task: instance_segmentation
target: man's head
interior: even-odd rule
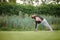
[[[32,15],[32,18],[35,19],[36,15]]]

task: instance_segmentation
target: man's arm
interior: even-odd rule
[[[35,20],[35,30],[37,27],[37,22]]]

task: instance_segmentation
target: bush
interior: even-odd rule
[[[27,13],[24,17],[20,16],[15,16],[17,15],[13,16],[3,16],[5,17],[1,16],[0,17],[0,29],[3,30],[8,30],[6,31],[12,30],[16,30],[14,31],[19,30],[19,31],[28,30],[26,31],[34,30],[35,23],[34,20],[32,20],[30,16],[28,17]],[[50,16],[40,15],[47,19],[48,23],[51,25],[54,30],[60,30],[60,18],[52,16]],[[46,30],[45,26],[41,25],[40,25],[38,29],[39,30],[44,30],[42,29]]]
[[[0,15],[5,15],[5,16],[0,16],[0,28],[1,30],[16,30],[17,29],[17,30],[33,30],[34,29],[34,26],[35,24],[33,23],[33,21],[29,15],[31,15],[31,14],[37,14],[38,13],[40,15],[42,14],[43,17],[45,17],[48,21],[53,26],[53,29],[58,30],[60,29],[60,25],[59,24],[60,24],[60,21],[59,21],[60,19],[59,19],[59,16],[60,16],[60,4],[49,4],[47,5],[46,3],[45,5],[41,5],[39,7],[35,7],[31,5],[18,5],[18,4],[12,4],[12,3],[0,3]],[[54,17],[54,16],[58,16],[58,17]],[[53,15],[53,16],[50,16],[50,15]],[[10,15],[9,17],[8,15]],[[19,16],[16,16],[19,15]],[[39,30],[40,30],[40,27]],[[42,27],[41,28],[42,29]],[[26,14],[27,14],[27,15]],[[43,15],[44,15],[44,16]],[[47,16],[46,15],[47,15]],[[49,15],[49,16],[48,15]]]
[[[36,11],[36,7],[29,5],[20,5],[8,3],[0,3],[0,15],[4,15],[2,14],[7,15],[19,15],[19,11],[21,11],[23,13],[32,14],[30,13],[35,13]]]
[[[45,4],[43,6],[43,4],[38,7],[35,7],[31,5],[22,5],[24,4],[20,5],[11,3],[0,3],[0,15],[19,15],[20,10],[21,11],[23,15],[28,14],[30,14],[28,15],[36,13],[40,14],[49,15],[47,14],[51,15],[60,16],[60,4],[47,4],[49,5]]]
[[[46,4],[44,5],[40,5],[40,7],[38,7],[38,13],[40,14],[42,14],[49,15],[47,14],[52,15],[60,16],[60,4],[47,4],[49,5]]]
[[[15,15],[13,14],[18,15],[19,13],[19,8],[18,10],[19,6],[18,5],[9,3],[0,3],[0,15]]]

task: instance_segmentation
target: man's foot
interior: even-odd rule
[[[52,29],[51,31],[53,31]]]
[[[36,28],[34,31],[38,31]]]

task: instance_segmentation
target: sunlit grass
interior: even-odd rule
[[[38,32],[34,31],[1,31],[0,34],[0,40],[60,40],[60,31],[52,31],[54,32],[46,31],[36,31]]]

